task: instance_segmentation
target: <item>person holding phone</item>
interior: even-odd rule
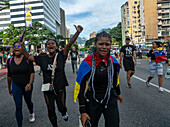
[[[107,33],[104,31],[96,35],[94,46],[94,49],[93,54],[86,57],[82,62],[79,68],[79,69],[76,81],[74,93],[74,102],[75,100],[75,103],[78,96],[79,104],[79,108],[81,116],[81,120],[83,127],[85,127],[85,123],[89,120],[91,124],[92,127],[96,127],[98,126],[98,122],[102,114],[104,115],[105,121],[105,126],[108,127],[118,127],[119,125],[119,113],[118,109],[117,100],[118,100],[123,103],[123,99],[120,91],[119,84],[119,71],[120,67],[115,57],[110,56],[111,42],[111,36]]]
[[[79,25],[77,26],[74,25],[77,31],[66,45],[63,50],[59,51],[59,47],[57,42],[53,39],[49,39],[46,43],[47,49],[49,53],[50,54],[35,56],[30,56],[25,47],[24,44],[25,38],[21,43],[21,45],[25,58],[33,62],[34,62],[41,67],[43,74],[43,84],[51,84],[53,81],[54,90],[50,91],[44,91],[44,96],[48,111],[48,116],[53,127],[57,127],[57,117],[55,111],[55,102],[56,102],[59,112],[61,113],[64,120],[67,121],[68,119],[68,117],[66,105],[65,100],[66,102],[66,91],[65,87],[69,85],[68,84],[65,73],[65,62],[67,58],[68,53],[72,45],[76,40],[80,33],[82,32],[83,28],[83,27]],[[52,76],[51,78],[53,66],[53,61],[55,64],[55,70],[54,79],[52,82]],[[58,54],[56,62],[54,62],[54,61],[56,54]]]

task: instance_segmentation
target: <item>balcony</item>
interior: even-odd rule
[[[162,22],[159,22],[158,25],[162,25]]]
[[[162,19],[162,16],[158,16],[158,19]]]
[[[158,10],[158,13],[162,13],[162,10]]]

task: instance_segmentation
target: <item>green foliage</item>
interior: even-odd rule
[[[80,51],[86,51],[90,49],[87,47],[83,47],[85,48],[81,48]]]
[[[71,50],[73,46],[74,47],[75,47],[77,51],[78,49],[78,44],[76,40],[75,43],[72,45]]]
[[[89,48],[91,45],[94,45],[95,38],[90,38],[92,39],[87,40],[85,44],[85,46]]]
[[[26,41],[30,42],[28,43],[30,44],[38,46],[40,45],[40,41],[41,42],[48,39],[49,38],[54,38],[55,40],[55,34],[53,33],[48,29],[40,23],[37,21],[36,21],[32,23],[32,27],[26,27]],[[13,26],[15,25],[11,24],[10,23],[9,28],[5,29],[5,33],[3,35],[3,44],[8,44],[10,45],[17,41],[22,34],[23,30],[25,30],[25,28],[23,27],[15,27]],[[0,35],[2,36],[1,33]]]
[[[112,39],[112,44],[122,46],[122,32],[121,28],[122,30],[121,26],[121,22],[119,22],[117,26],[113,28],[103,29],[100,31],[99,32],[105,31],[111,35]],[[94,39],[96,38],[92,38],[88,40],[87,40],[85,44],[85,46],[89,48],[90,46],[94,44]]]

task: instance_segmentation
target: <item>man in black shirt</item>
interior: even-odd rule
[[[75,72],[75,68],[76,68],[76,73],[77,73],[77,57],[79,58],[79,63],[80,63],[80,57],[77,51],[76,50],[75,47],[72,48],[72,51],[70,52],[70,54],[69,54],[69,61],[71,56],[71,64],[72,64],[73,74]],[[75,68],[74,67],[75,67]]]
[[[135,67],[133,66],[136,66],[136,58],[135,47],[133,45],[129,45],[130,41],[130,38],[128,37],[126,37],[126,45],[122,46],[122,47],[120,51],[120,66],[122,66],[121,62],[122,60],[122,55],[123,57],[123,63],[125,71],[127,71],[127,79],[128,87],[131,88],[130,79],[135,72]],[[134,64],[133,58],[134,57],[135,62]]]

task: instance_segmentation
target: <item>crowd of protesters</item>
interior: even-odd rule
[[[76,40],[80,33],[82,32],[83,28],[82,26],[75,26],[77,31],[66,45],[65,47],[59,48],[58,44],[55,39],[51,39],[47,40],[46,45],[48,53],[40,51],[32,53],[27,51],[24,44],[25,39],[15,42],[13,46],[13,51],[12,53],[5,51],[0,53],[0,58],[1,64],[6,65],[7,63],[8,73],[8,86],[9,94],[12,95],[14,100],[16,109],[16,113],[15,113],[18,125],[18,127],[22,127],[22,121],[23,117],[22,110],[22,96],[24,96],[25,101],[27,105],[29,112],[30,123],[35,121],[35,114],[33,110],[33,104],[31,100],[33,88],[34,76],[34,72],[33,63],[39,66],[41,70],[39,73],[40,76],[42,70],[43,74],[43,86],[48,85],[49,89],[47,90],[44,86],[42,89],[48,112],[48,116],[51,123],[53,127],[57,127],[57,117],[55,111],[55,102],[56,102],[58,109],[62,116],[65,121],[68,121],[68,117],[66,103],[66,88],[69,84],[66,77],[65,72],[65,65],[69,53],[69,59],[71,58],[73,73],[76,72],[77,73],[77,77],[75,85],[74,98],[74,102],[78,97],[79,103],[79,108],[81,116],[81,120],[83,127],[90,123],[92,127],[97,127],[102,113],[105,119],[105,127],[119,127],[119,123],[120,123],[118,106],[117,101],[123,102],[123,98],[121,94],[119,83],[119,71],[122,67],[122,58],[123,62],[124,69],[127,73],[127,86],[131,89],[131,84],[130,79],[135,72],[135,67],[137,63],[136,52],[135,54],[136,47],[130,44],[131,40],[128,36],[125,40],[126,44],[121,47],[111,49],[111,45],[112,41],[111,37],[108,33],[104,31],[97,34],[95,40],[94,45],[94,49],[91,55],[88,56],[82,61],[78,71],[77,62],[78,59],[80,63],[80,57],[74,46],[70,52],[69,51],[72,45]],[[162,62],[165,60],[170,67],[170,62],[168,63],[168,59],[165,59],[157,64],[155,57],[157,56],[153,53],[159,53],[159,51],[165,51],[167,58],[170,58],[170,44],[163,44],[160,42],[153,42],[152,50],[149,52],[148,57],[151,57],[150,68],[150,75],[146,81],[146,85],[149,86],[149,82],[153,77],[156,70],[159,80],[159,91],[162,92],[163,90],[162,86],[163,80],[162,78],[163,74],[163,66]],[[142,58],[142,48],[143,47],[139,46],[139,58]],[[117,59],[120,58],[118,63]]]

